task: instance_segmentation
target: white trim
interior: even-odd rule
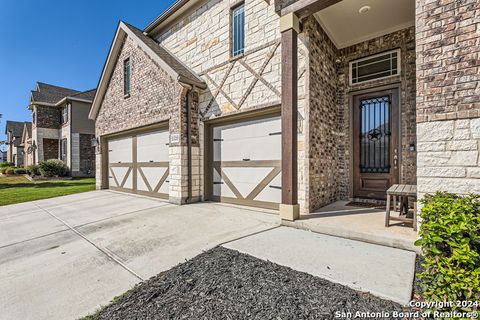
[[[365,36],[342,42],[338,42],[333,35],[331,31],[321,19],[318,14],[314,14],[314,16],[319,23],[322,28],[326,33],[332,42],[333,42],[337,49],[342,49],[348,47],[370,40],[392,33],[414,26],[415,26],[415,20],[408,21],[404,23],[380,30],[376,32],[365,35]]]
[[[386,79],[399,76],[400,75],[402,70],[401,67],[401,61],[402,59],[401,54],[401,50],[400,48],[392,50],[386,51],[376,54],[353,60],[349,62],[349,86],[353,86],[383,79]],[[352,77],[352,64],[371,59],[377,57],[393,53],[394,52],[398,53],[397,54],[397,73],[393,75],[390,75],[373,79],[363,81],[359,81],[355,83],[352,82],[353,78]]]

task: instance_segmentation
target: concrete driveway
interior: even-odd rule
[[[8,206],[0,207],[0,307],[2,319],[75,319],[94,311],[101,305],[107,304],[113,297],[126,291],[139,282],[195,256],[203,251],[223,243],[275,227],[279,224],[279,216],[271,214],[217,204],[203,203],[184,206],[175,206],[159,200],[107,191],[95,191],[75,195]]]

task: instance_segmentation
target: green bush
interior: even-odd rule
[[[14,173],[17,174],[22,175],[27,173],[26,169],[24,168],[16,168],[15,170],[14,168]]]
[[[3,174],[14,174],[14,172],[13,172],[15,168],[15,167],[8,166],[10,167],[6,167],[0,168],[0,172]],[[9,173],[10,172],[12,173]]]
[[[14,166],[13,165],[13,164],[6,161],[0,163],[0,168],[4,169],[3,168]]]
[[[50,159],[52,160],[47,160],[39,164],[39,168],[40,174],[44,177],[60,177],[64,176],[68,173],[68,169],[66,165],[65,165],[63,161],[56,159]]]
[[[461,196],[440,192],[433,195],[429,195],[422,199],[423,207],[420,215],[422,222],[420,229],[421,239],[414,244],[422,247],[425,260],[425,270],[419,274],[424,298],[428,301],[480,301],[480,195]],[[470,311],[475,308],[455,305],[446,309],[453,311]]]
[[[28,174],[33,176],[34,175],[40,175],[39,166],[37,165],[31,165],[27,166],[26,170],[28,173]]]

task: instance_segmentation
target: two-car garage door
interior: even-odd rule
[[[259,207],[277,209],[281,200],[281,121],[279,116],[246,121],[230,124],[214,126],[211,133],[213,141],[212,200],[235,204]]]
[[[126,135],[109,139],[108,142],[108,164],[109,188],[113,190],[130,192],[134,193],[163,198],[168,198],[169,184],[168,178],[169,172],[169,134],[168,130],[161,130],[133,135]]]

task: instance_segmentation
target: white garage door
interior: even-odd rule
[[[168,130],[164,130],[123,137],[110,139],[108,143],[109,147],[109,185],[111,189],[164,198],[168,198],[169,183],[168,178],[169,173],[168,150],[169,134]]]
[[[280,116],[271,118],[254,120],[214,127],[213,132],[213,200],[244,205],[277,209],[281,200],[281,125]]]

